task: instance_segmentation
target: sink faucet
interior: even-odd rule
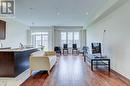
[[[20,48],[24,48],[23,44],[21,42],[20,44]]]

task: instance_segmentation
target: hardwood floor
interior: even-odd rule
[[[109,73],[106,71],[99,71],[99,70],[92,72],[88,64],[84,62],[81,56],[73,56],[69,55],[71,56],[61,56],[58,62],[54,67],[52,70],[50,75],[48,76],[47,72],[45,71],[37,72],[22,84],[21,86],[130,86],[128,85],[117,77],[113,72]]]

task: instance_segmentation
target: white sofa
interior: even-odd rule
[[[55,64],[57,60],[56,53],[54,51],[50,51],[46,52],[37,51],[37,52],[32,53],[30,57],[30,75],[31,75],[33,70],[47,70],[48,72],[49,75],[50,73],[51,68],[55,65]]]

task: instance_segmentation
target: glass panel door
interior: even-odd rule
[[[69,45],[67,46],[71,48],[73,43],[73,32],[68,32],[67,37],[68,35],[67,39],[68,37],[68,43],[67,44]]]
[[[72,44],[77,44],[78,49],[80,46],[80,32],[61,32],[61,45],[63,48],[63,44],[68,44],[68,47],[71,48],[72,48]]]
[[[36,41],[35,46],[37,47],[41,45],[41,34],[36,34],[35,37],[36,35],[35,40],[36,40],[35,43]]]
[[[44,51],[47,51],[48,49],[48,40],[49,42],[48,37],[48,32],[35,32],[31,34],[32,40],[32,45],[34,45],[36,47],[44,46]]]
[[[44,32],[43,34],[42,32],[42,46],[44,46],[44,51],[48,51],[48,40],[49,42],[48,37],[48,32]]]
[[[64,43],[65,45],[67,42],[66,34],[67,36],[66,32],[61,32],[61,44],[62,48]]]
[[[74,32],[74,44],[77,44],[77,47],[80,47],[80,39],[79,32]]]

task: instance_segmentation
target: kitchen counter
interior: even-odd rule
[[[32,53],[38,51],[38,49],[34,48],[30,48],[22,49],[17,48],[13,49],[4,49],[0,50],[0,77],[15,77],[17,76],[29,68],[29,58]]]
[[[38,48],[22,48],[24,49],[19,48],[16,48],[12,49],[1,49],[0,52],[21,52],[31,50],[36,49]]]

